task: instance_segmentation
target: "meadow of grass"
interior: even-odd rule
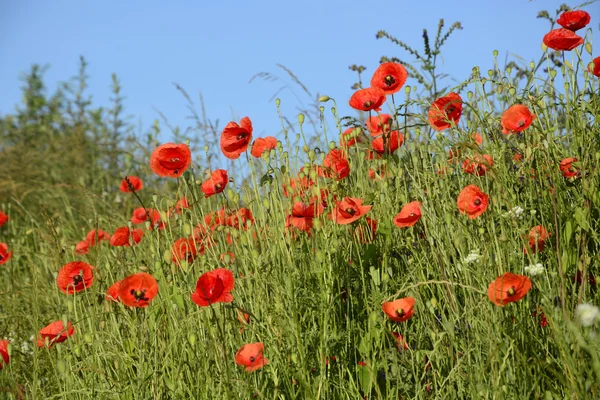
[[[194,160],[188,168],[172,167],[186,157],[185,153],[157,154],[160,123],[142,135],[124,120],[118,80],[114,77],[113,107],[94,109],[85,94],[85,61],[79,77],[51,97],[45,95],[41,72],[36,66],[25,80],[23,108],[0,120],[0,210],[9,217],[0,227],[0,243],[7,243],[0,266],[0,334],[11,362],[0,361],[0,399],[251,399],[406,399],[413,398],[600,399],[600,339],[596,279],[600,263],[599,248],[600,74],[592,65],[592,29],[578,31],[586,41],[570,51],[541,50],[539,63],[500,65],[494,52],[494,68],[484,72],[475,67],[469,81],[443,88],[435,61],[445,41],[460,25],[444,30],[444,23],[420,52],[381,31],[377,37],[391,39],[415,56],[418,67],[401,62],[420,85],[404,86],[387,96],[381,112],[391,116],[389,129],[365,124],[365,118],[381,115],[374,111],[360,112],[357,117],[339,116],[334,95],[320,97],[317,112],[318,139],[304,134],[307,115],[298,115],[294,127],[282,116],[282,131],[276,146],[256,157],[250,154],[257,142],[228,157],[228,180],[202,185],[230,149],[219,145],[223,130],[197,115],[194,130],[174,130],[173,142],[192,149]],[[141,271],[154,276],[159,292],[142,308],[107,290],[116,282]],[[73,260],[93,265],[92,282],[67,295],[57,284],[58,271]],[[508,287],[508,304],[498,307],[488,295],[490,284],[507,271],[527,278],[532,288]],[[200,275],[219,268],[231,271],[234,281],[231,297],[216,295],[228,286],[222,276],[203,281],[213,293],[205,307],[192,300]],[[487,208],[471,202],[470,216],[460,211],[456,199],[468,185],[475,185],[490,198]],[[382,310],[382,304],[407,297],[415,298],[412,317],[396,323]],[[74,333],[61,342],[38,340],[40,330],[55,320],[72,324]],[[142,228],[143,236],[138,244],[116,247],[113,233],[120,227]],[[536,116],[532,121],[520,114],[506,133],[505,111],[519,103]],[[261,342],[265,348],[244,361],[256,370],[248,372],[236,355],[243,345]],[[431,103],[453,92],[461,95],[437,119]],[[375,152],[378,137],[384,149],[392,147],[394,130],[404,135],[396,150]],[[132,181],[119,190],[124,177],[140,176],[145,187],[131,192]],[[357,92],[370,84],[362,66],[351,67],[358,72]],[[404,205],[418,200],[421,217],[416,209],[397,218]],[[198,150],[198,135],[214,144],[202,155]],[[368,212],[342,202],[347,197],[362,200]],[[251,139],[246,132],[235,130],[233,146]],[[87,237],[94,228],[106,231],[112,240]],[[145,294],[133,284],[131,294],[142,306]],[[529,234],[539,225],[548,232],[547,238]],[[131,214],[140,207],[137,218],[148,220],[134,226]],[[556,17],[540,13],[553,24]]]

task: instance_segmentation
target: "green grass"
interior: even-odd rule
[[[350,176],[340,181],[309,175],[316,182],[312,194],[328,189],[330,206],[316,221],[310,236],[284,228],[295,199],[283,197],[281,188],[303,166],[320,165],[326,152],[317,151],[299,134],[295,140],[286,129],[281,145],[260,160],[243,155],[228,169],[235,178],[222,194],[205,200],[198,184],[205,180],[201,163],[195,163],[181,178],[159,181],[149,172],[148,156],[154,140],[112,163],[101,157],[103,149],[90,149],[95,164],[106,167],[87,170],[86,181],[75,170],[62,170],[67,188],[39,177],[26,180],[45,202],[36,203],[24,192],[7,196],[2,208],[11,219],[0,231],[0,239],[14,252],[11,260],[0,267],[0,337],[10,338],[11,361],[0,373],[0,397],[44,399],[210,399],[233,398],[298,399],[417,398],[580,399],[600,397],[600,340],[596,326],[583,327],[574,316],[577,303],[600,304],[595,285],[575,283],[575,273],[599,276],[600,193],[599,189],[600,80],[584,70],[591,56],[582,48],[566,53],[561,66],[546,52],[538,64],[520,67],[525,79],[513,68],[496,67],[483,79],[476,68],[471,79],[457,86],[465,103],[459,126],[436,134],[426,122],[430,101],[450,91],[415,96],[416,89],[395,94],[395,123],[407,138],[402,148],[380,160],[364,160],[368,142],[349,148]],[[220,227],[211,235],[215,243],[192,263],[178,266],[171,261],[171,243],[190,234],[206,215],[222,207],[231,210],[250,208],[256,221],[246,229]],[[80,257],[72,252],[76,243],[97,227],[110,232],[125,224],[140,203],[163,212],[165,230],[146,231],[139,246],[112,248],[105,241]],[[151,273],[159,282],[159,294],[147,308],[133,309],[104,300],[106,289],[116,281],[141,270]],[[200,307],[189,300],[200,274],[219,267],[232,269],[235,277],[234,303]],[[524,267],[540,262],[545,268],[544,274],[532,277],[533,287],[521,301],[499,308],[486,295],[489,283],[505,272],[524,274]],[[379,221],[374,242],[361,243],[353,233],[356,225],[365,226],[365,217],[352,225],[337,225],[328,218],[335,197],[358,197],[373,205],[367,216]],[[57,290],[56,273],[67,261],[82,260],[94,266],[94,284],[88,289],[70,297]],[[460,214],[455,201],[462,188],[474,183],[490,196],[489,209],[474,221]],[[538,118],[520,135],[501,135],[500,116],[512,104],[526,104]],[[33,339],[42,327],[58,319],[74,323],[76,334],[51,348],[37,348]],[[269,364],[250,374],[234,363],[235,353],[243,344],[262,341]],[[416,298],[415,315],[399,325],[390,321],[381,310],[382,302],[408,296]],[[350,124],[362,124],[364,119],[339,118],[331,100],[324,99],[321,118],[333,122],[325,134],[336,138]],[[423,216],[414,227],[399,229],[391,221],[405,203],[420,200]],[[482,178],[463,173],[461,165],[464,158],[478,153],[492,155],[494,164]],[[528,231],[541,224],[552,234],[543,252],[523,253]],[[136,196],[116,191],[123,175],[139,174],[147,185]],[[581,176],[566,180],[558,166],[565,157],[577,157]],[[165,214],[184,195],[192,208],[168,220]],[[386,165],[385,178],[369,180],[369,168]],[[410,348],[400,351],[391,332],[402,333]],[[448,162],[448,147],[461,148],[459,162]],[[236,316],[241,309],[252,315],[248,325],[241,325]],[[485,140],[479,148],[469,137],[479,131]],[[517,205],[525,211],[519,219],[506,214]],[[234,252],[235,262],[220,261],[224,252]],[[480,256],[473,262],[464,261],[475,249]],[[548,318],[546,327],[540,325],[540,311]],[[516,151],[524,155],[519,164],[512,158]],[[8,177],[17,182],[18,168]],[[435,173],[448,167],[447,175]]]

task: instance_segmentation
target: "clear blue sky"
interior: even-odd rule
[[[540,59],[542,36],[549,31],[548,21],[535,18],[539,10],[546,9],[553,14],[563,1],[537,0],[383,1],[379,2],[310,0],[296,1],[236,1],[40,0],[0,0],[0,115],[11,113],[21,97],[19,75],[34,63],[49,64],[46,81],[50,88],[76,74],[79,56],[83,55],[89,63],[89,91],[96,105],[109,105],[111,73],[116,72],[120,78],[126,100],[126,111],[148,128],[159,117],[152,107],[162,110],[172,125],[188,126],[186,102],[171,82],[177,82],[197,100],[199,90],[203,93],[209,118],[220,119],[220,128],[234,117],[251,116],[256,136],[277,134],[280,126],[274,103],[268,101],[282,84],[257,80],[249,84],[250,77],[261,71],[272,72],[290,82],[275,64],[280,63],[291,69],[313,93],[326,94],[338,100],[341,116],[354,113],[347,104],[356,75],[347,68],[353,63],[365,65],[367,80],[376,67],[382,54],[410,60],[410,56],[387,40],[374,38],[380,28],[418,48],[422,48],[422,29],[426,27],[433,37],[440,18],[444,18],[447,26],[458,20],[465,27],[450,38],[443,54],[443,70],[459,80],[467,79],[474,65],[480,65],[485,72],[493,63],[492,50],[499,50],[501,59],[510,53],[519,55],[528,61]],[[297,99],[289,90],[279,93],[284,114],[295,122]],[[592,16],[591,26],[597,33],[600,20],[600,4],[596,3],[585,8]],[[305,102],[309,99],[294,85],[294,92]],[[580,3],[566,2],[573,8]]]

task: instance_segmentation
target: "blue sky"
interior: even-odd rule
[[[89,91],[96,105],[109,105],[111,73],[116,72],[121,80],[127,113],[135,116],[133,122],[149,127],[159,117],[154,107],[162,111],[173,125],[188,126],[186,101],[171,83],[177,82],[197,100],[199,90],[203,94],[209,119],[219,119],[221,129],[230,119],[251,116],[256,136],[276,134],[280,129],[276,106],[268,100],[282,86],[281,82],[248,81],[257,72],[272,72],[294,88],[280,93],[283,114],[296,121],[298,98],[308,104],[309,99],[275,64],[280,63],[291,69],[313,94],[326,94],[337,99],[341,115],[355,114],[347,104],[356,75],[347,68],[352,64],[365,64],[367,80],[377,66],[381,55],[396,56],[411,61],[410,56],[389,41],[374,38],[380,28],[418,48],[422,48],[422,29],[426,27],[433,37],[440,18],[444,18],[447,26],[459,20],[464,28],[449,39],[442,56],[442,69],[460,81],[468,77],[473,66],[478,65],[485,71],[493,65],[492,50],[497,49],[502,60],[507,54],[516,54],[528,61],[540,59],[542,36],[549,31],[548,21],[535,18],[539,10],[546,9],[553,14],[563,1],[547,0],[459,1],[383,2],[310,0],[300,1],[162,1],[0,0],[0,115],[11,113],[21,97],[19,75],[34,63],[50,65],[45,77],[49,88],[77,74],[79,56],[83,55],[89,63]],[[597,33],[600,18],[600,7],[597,3],[585,8],[592,16],[592,26]],[[580,3],[566,2],[573,8]]]

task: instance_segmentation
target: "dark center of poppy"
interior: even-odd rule
[[[241,140],[246,138],[247,134],[246,136],[246,133],[243,133],[239,134],[236,138],[237,140]]]
[[[481,205],[481,200],[479,199],[475,199],[474,202],[475,205],[477,206]]]
[[[178,157],[174,157],[170,159],[170,162],[177,163],[175,162],[179,162],[179,158]]]
[[[142,290],[138,289],[138,290],[131,289],[130,293],[133,295],[136,301],[148,301],[149,299],[145,297],[146,290]]]
[[[508,296],[514,296],[516,294],[516,290],[514,286],[513,286],[509,288],[507,292]]]
[[[416,216],[416,214],[415,213],[411,213],[410,212],[409,217],[411,217],[411,218]]]
[[[253,363],[257,360],[256,359],[254,356],[250,356],[252,357],[249,357],[250,362]]]
[[[0,260],[1,262],[4,258],[4,255],[0,254]]]
[[[521,120],[519,120],[517,124],[519,127],[523,127],[525,125],[525,121]]]
[[[400,308],[396,310],[396,313],[398,317],[402,317],[404,314],[404,310]]]
[[[396,82],[395,78],[391,75],[386,75],[384,79],[386,86],[391,86]]]
[[[347,208],[345,211],[349,214],[353,216],[354,214],[355,216],[356,210],[352,208],[351,208]]]
[[[221,189],[222,185],[219,183],[215,184],[214,186],[217,190]]]
[[[368,100],[363,103],[363,108],[369,108],[375,103],[371,100]]]
[[[456,111],[456,109],[454,105],[450,105],[447,109],[448,113],[452,113]]]
[[[83,280],[83,276],[80,274],[73,276],[73,282],[75,286],[79,285]]]

